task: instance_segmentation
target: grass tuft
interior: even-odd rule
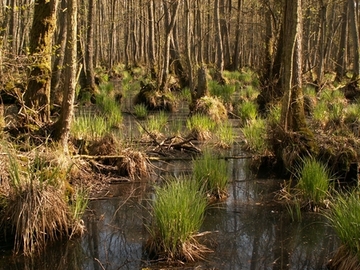
[[[266,123],[264,119],[263,119],[258,118],[248,123],[245,127],[241,128],[245,141],[245,145],[246,149],[259,154],[264,154],[268,149],[268,145],[267,143],[265,133],[266,135]]]
[[[201,185],[209,198],[219,200],[226,198],[228,196],[227,192],[228,176],[228,169],[227,162],[222,159],[214,158],[213,152],[206,150],[201,158],[193,160],[193,172],[194,178],[198,183],[199,187]]]
[[[196,182],[183,177],[168,180],[163,187],[156,187],[155,198],[152,204],[152,208],[153,220],[151,225],[147,228],[150,235],[147,247],[150,254],[155,255],[156,257],[170,261],[180,260],[181,261],[194,261],[199,259],[203,259],[204,252],[210,251],[198,242],[195,236],[199,231],[202,224],[207,203],[206,197],[198,187]]]

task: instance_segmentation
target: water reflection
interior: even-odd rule
[[[209,255],[206,262],[200,262],[190,266],[189,269],[248,269],[252,270],[263,269],[315,269],[324,269],[329,256],[338,246],[338,241],[321,216],[314,214],[307,214],[301,222],[291,222],[285,209],[281,208],[273,202],[274,191],[278,190],[282,180],[274,179],[252,179],[250,173],[245,169],[248,161],[245,159],[229,160],[229,175],[232,180],[229,186],[229,198],[223,203],[215,206],[208,210],[202,230],[213,232],[202,239],[214,252]],[[144,247],[147,237],[145,225],[149,219],[149,214],[146,201],[154,194],[148,184],[141,182],[112,185],[108,191],[90,203],[90,210],[86,218],[87,233],[83,238],[54,246],[49,248],[44,255],[31,261],[21,258],[9,256],[10,252],[3,252],[0,261],[0,269],[80,269],[99,270],[156,268],[156,270],[164,265],[149,264],[144,257]],[[166,165],[168,169],[176,167],[171,171],[175,174],[189,173],[190,163],[181,162],[178,167],[173,162]]]

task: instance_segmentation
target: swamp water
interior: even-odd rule
[[[214,252],[208,254],[205,261],[172,268],[183,269],[222,269],[226,270],[239,269],[249,270],[266,269],[292,269],[296,270],[311,269],[317,270],[326,269],[326,263],[339,245],[339,240],[321,215],[312,213],[304,214],[301,222],[292,222],[286,209],[278,205],[274,200],[274,192],[278,191],[283,180],[275,179],[256,179],[249,170],[249,159],[228,159],[230,182],[228,188],[229,197],[225,201],[208,209],[201,232],[209,232],[200,239]],[[47,248],[46,253],[32,259],[25,259],[20,256],[12,256],[11,247],[0,245],[0,269],[27,269],[35,270],[49,269],[53,270],[68,269],[108,270],[123,269],[166,269],[171,267],[157,262],[150,262],[145,254],[145,246],[147,238],[146,226],[150,219],[148,203],[153,197],[154,192],[151,184],[145,182],[116,183],[90,201],[89,210],[84,218],[87,231],[82,238],[55,244]],[[156,173],[156,181],[161,181],[162,177],[168,174],[177,176],[191,171],[190,160],[165,162],[159,161],[154,162]],[[230,156],[240,156],[244,154],[236,147],[226,154]],[[136,123],[130,122],[126,123],[130,130],[137,128]]]
[[[326,269],[326,264],[331,254],[338,246],[338,240],[321,215],[311,213],[304,215],[301,222],[291,222],[287,210],[273,203],[274,191],[278,190],[282,181],[274,179],[253,179],[250,173],[246,170],[248,159],[234,159],[229,161],[229,172],[231,179],[229,186],[229,197],[225,202],[209,208],[201,231],[210,232],[201,239],[214,251],[208,254],[205,261],[179,267],[179,269],[278,269]],[[40,257],[30,260],[12,257],[10,250],[1,250],[0,269],[92,269],[96,270],[109,269],[165,269],[165,265],[157,263],[150,263],[144,255],[144,247],[146,243],[147,235],[145,226],[148,222],[149,218],[147,203],[153,194],[151,186],[142,182],[113,184],[106,192],[90,202],[89,211],[84,219],[87,227],[87,232],[82,238],[52,246]],[[190,162],[177,161],[173,163],[167,163],[164,172],[178,174],[189,172]],[[163,168],[160,163],[156,166]]]

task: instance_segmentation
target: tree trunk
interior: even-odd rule
[[[219,0],[215,0],[214,9],[214,19],[215,29],[216,51],[216,63],[215,80],[217,80],[220,84],[224,84],[226,82],[225,81],[222,75],[224,68],[224,54],[222,38],[221,33],[220,14],[219,9]]]
[[[77,81],[76,82],[77,66],[77,0],[68,0],[68,14],[67,21],[68,19],[67,30],[66,61],[65,75],[65,79],[64,96],[63,100],[61,113],[57,123],[56,124],[55,136],[60,142],[66,154],[68,153],[68,142],[72,118],[73,117],[74,107],[75,92]]]
[[[235,39],[233,59],[232,65],[232,69],[234,70],[238,70],[240,67],[240,51],[241,27],[241,20],[242,4],[243,0],[238,0],[237,6],[236,25]]]
[[[85,52],[85,59],[86,65],[85,63],[86,71],[85,69],[86,75],[86,90],[92,95],[94,95],[96,90],[95,80],[94,63],[94,23],[95,17],[96,1],[94,0],[89,0],[88,4],[87,33],[87,42]]]
[[[34,64],[31,67],[30,78],[24,97],[25,105],[32,111],[28,112],[33,120],[43,122],[50,122],[50,97],[51,71],[52,40],[56,23],[57,0],[36,0],[34,14],[33,22],[30,34],[30,54],[33,59]]]
[[[342,23],[341,30],[340,44],[339,47],[337,61],[335,69],[336,73],[336,79],[337,81],[341,81],[344,77],[346,72],[347,62],[347,53],[348,33],[348,4],[346,1],[344,4],[344,8],[341,20],[341,25]]]
[[[302,23],[301,0],[286,0],[285,6],[284,21],[285,28],[284,29],[285,44],[282,58],[284,71],[282,85],[284,93],[281,116],[281,124],[285,132],[290,131],[299,131],[306,127],[305,116],[303,104],[302,81]]]
[[[155,6],[154,0],[150,0],[148,4],[148,15],[149,25],[148,23],[149,31],[148,54],[150,69],[150,74],[152,79],[154,79],[157,77],[156,72],[155,66],[156,60],[155,55],[155,27],[154,8],[154,4]]]
[[[164,11],[165,12],[165,16],[169,16],[168,21],[165,26],[165,41],[163,55],[163,64],[162,69],[161,76],[159,79],[160,85],[159,83],[159,88],[162,92],[167,90],[168,80],[169,71],[170,57],[170,49],[171,35],[176,21],[179,8],[180,1],[176,0],[175,2],[171,3],[172,7],[169,7],[165,0],[163,3]]]
[[[349,6],[349,17],[350,31],[353,42],[353,52],[354,56],[353,61],[353,76],[352,80],[354,80],[354,81],[358,79],[360,74],[360,58],[359,60],[360,52],[359,29],[357,16],[355,8],[355,0],[348,0]]]
[[[50,98],[51,102],[51,106],[56,105],[61,105],[62,103],[63,93],[60,88],[61,85],[63,85],[63,80],[60,78],[63,73],[64,59],[66,46],[67,26],[67,0],[61,0],[61,8],[59,16],[59,24],[58,22],[59,33],[56,39],[56,43],[59,48],[57,49],[55,58],[52,70],[53,70],[53,74],[51,80],[51,94]]]

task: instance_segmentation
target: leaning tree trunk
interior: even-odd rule
[[[65,153],[68,153],[68,141],[70,130],[71,123],[73,115],[74,107],[75,92],[77,81],[77,40],[77,0],[68,0],[68,16],[67,33],[66,58],[65,79],[64,96],[63,100],[61,113],[59,119],[55,126],[55,136],[60,142],[63,148]]]
[[[56,23],[56,14],[58,2],[57,0],[36,0],[34,14],[33,22],[30,34],[30,45],[29,50],[34,63],[31,67],[30,78],[24,97],[25,104],[28,108],[28,116],[35,122],[48,122],[50,119],[50,97],[51,71],[52,40]]]

